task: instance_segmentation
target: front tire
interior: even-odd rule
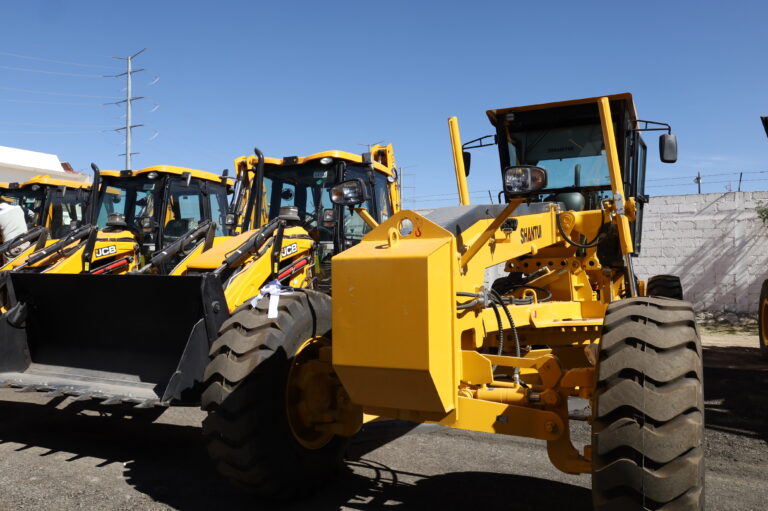
[[[331,326],[331,297],[321,293],[308,290],[280,296],[277,318],[267,318],[267,299],[262,300],[256,308],[242,308],[223,324],[219,337],[212,346],[210,362],[205,373],[206,388],[202,397],[202,407],[208,414],[202,425],[209,453],[219,472],[236,484],[262,495],[280,498],[294,496],[314,490],[336,474],[341,463],[347,442],[346,438],[312,429],[301,422],[301,404],[294,405],[300,397],[291,382],[297,363],[316,359],[314,340],[328,338]],[[313,378],[303,371],[301,379]],[[314,387],[324,387],[313,380]],[[317,395],[313,394],[310,400],[317,401]]]
[[[760,295],[758,310],[758,321],[759,339],[761,352],[764,358],[768,360],[768,280],[763,282]]]
[[[704,508],[704,456],[703,446],[704,424],[702,352],[691,303],[671,299],[642,297],[618,301],[610,305],[606,313],[601,341],[592,430],[593,499],[596,510],[699,510]]]

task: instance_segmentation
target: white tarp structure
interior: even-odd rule
[[[64,172],[61,163],[56,155],[43,153],[8,147],[0,146],[0,182],[24,182],[36,175],[49,175],[53,177],[78,181],[90,181],[90,176],[78,173]]]

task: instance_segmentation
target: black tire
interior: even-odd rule
[[[670,298],[678,300],[683,300],[683,288],[679,277],[674,275],[656,275],[649,279],[646,286],[646,296]]]
[[[615,302],[608,307],[602,333],[592,429],[592,490],[595,510],[704,510],[704,419],[702,349],[691,303],[665,298],[640,297]]]
[[[306,340],[319,336],[328,336],[331,328],[331,301],[328,295],[308,290],[280,296],[277,319],[267,318],[267,300],[262,300],[256,308],[243,308],[237,311],[221,326],[219,338],[212,345],[210,362],[205,373],[205,389],[202,396],[202,407],[208,414],[202,425],[208,451],[218,471],[232,482],[262,495],[277,498],[293,497],[316,489],[338,472],[348,440],[335,435],[322,447],[310,449],[301,444],[293,434],[287,414],[286,385],[293,358]]]
[[[768,280],[763,282],[760,295],[758,310],[758,323],[759,337],[761,352],[764,358],[768,359]]]

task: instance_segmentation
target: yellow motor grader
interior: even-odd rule
[[[591,473],[594,505],[598,509],[703,509],[703,408],[701,346],[691,304],[674,298],[644,296],[645,287],[633,274],[632,257],[640,248],[646,147],[639,132],[657,129],[669,131],[659,137],[662,162],[676,161],[676,140],[667,125],[638,120],[630,93],[571,101],[488,111],[500,155],[503,204],[400,212],[367,234],[360,244],[334,258],[332,364],[350,402],[368,413],[465,429],[545,439],[550,460],[558,469],[571,474]],[[590,400],[592,442],[579,452],[570,441],[568,401],[573,396]],[[464,164],[455,120],[450,120],[459,189],[465,191]],[[502,264],[507,275],[487,287],[484,283],[486,269]]]

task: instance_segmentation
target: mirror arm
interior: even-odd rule
[[[367,208],[361,207],[350,207],[350,209],[354,210],[363,220],[371,229],[375,229],[379,225],[366,209]]]

